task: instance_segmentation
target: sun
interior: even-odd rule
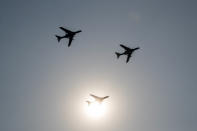
[[[92,103],[88,105],[89,104],[86,104],[85,109],[85,111],[88,117],[90,117],[94,119],[97,119],[102,117],[105,116],[107,109],[106,104],[104,103],[92,102]]]

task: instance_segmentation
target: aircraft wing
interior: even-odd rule
[[[126,50],[132,50],[130,48],[125,46],[121,44],[119,45]]]
[[[126,63],[128,63],[130,59],[131,55],[132,54],[128,54],[127,57]]]
[[[71,44],[73,39],[73,37],[70,37],[69,39],[68,48]]]
[[[101,98],[92,94],[89,95],[93,97],[96,99],[100,99]]]
[[[69,30],[64,28],[65,27],[59,27],[59,28],[67,33],[70,33],[73,32]]]

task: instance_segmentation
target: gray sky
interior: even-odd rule
[[[167,131],[196,131],[197,127],[197,83],[196,38],[197,24],[196,7],[197,3],[193,0],[93,0],[36,0],[29,1],[27,0],[0,0],[0,37],[0,117],[0,131],[76,131],[80,130],[93,131]],[[89,93],[94,93],[100,95],[110,95],[109,104],[110,108],[109,113],[104,120],[97,122],[89,122],[85,116],[81,116],[79,107],[87,98]],[[77,35],[71,47],[67,48],[67,41],[63,40],[59,44],[54,36],[56,34],[64,34],[58,27],[63,26],[73,30],[81,29],[83,32]],[[118,45],[122,43],[131,47],[140,46],[140,50],[136,52],[129,63],[125,64],[126,57],[117,60],[114,51],[123,51]]]

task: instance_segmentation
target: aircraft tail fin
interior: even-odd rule
[[[59,43],[61,39],[61,37],[57,35],[56,35],[55,35],[58,41]]]
[[[121,54],[117,52],[114,53],[117,55],[117,60],[119,58]]]
[[[92,103],[90,101],[86,101],[88,105],[88,106]]]

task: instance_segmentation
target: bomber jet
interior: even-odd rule
[[[102,103],[104,99],[108,98],[110,96],[100,97],[96,96],[92,94],[89,95],[92,96],[95,100],[97,102],[101,104]],[[89,102],[88,101],[88,103],[89,103]]]
[[[136,50],[140,49],[140,47],[132,48],[127,47],[124,45],[120,44],[121,47],[124,48],[125,52],[121,53],[117,52],[114,53],[117,55],[117,59],[122,55],[127,55],[127,58],[126,63],[128,63],[130,59],[130,58],[134,52]]]
[[[68,38],[69,40],[68,46],[69,48],[73,39],[76,34],[82,32],[81,30],[76,31],[74,32],[69,30],[62,27],[58,27],[66,33],[64,34],[66,35],[62,36],[55,35],[59,43],[61,39],[64,38]]]

